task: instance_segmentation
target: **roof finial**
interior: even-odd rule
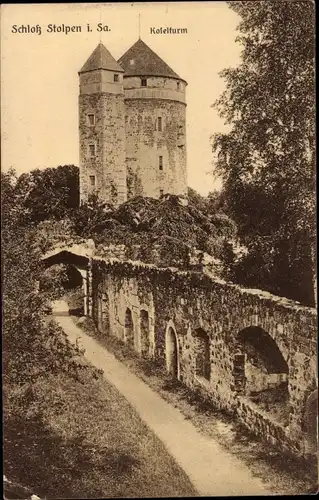
[[[138,30],[139,35],[139,39],[141,39],[141,35],[140,37],[141,33],[141,16],[139,13],[138,17],[139,21]]]

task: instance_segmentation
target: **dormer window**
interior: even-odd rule
[[[180,90],[180,82],[177,82],[177,90]]]
[[[142,78],[141,81],[141,87],[147,87],[147,79],[146,78]]]
[[[119,82],[119,74],[114,74],[114,82]]]
[[[95,115],[93,114],[88,114],[87,117],[88,125],[90,126],[94,126],[95,124]]]

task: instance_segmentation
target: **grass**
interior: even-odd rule
[[[139,416],[117,390],[103,379],[93,380],[87,373],[83,373],[80,380],[75,380],[66,374],[41,378],[32,389],[32,404],[27,412],[10,411],[17,405],[17,401],[24,401],[31,388],[17,389],[7,396],[4,432],[4,470],[7,477],[28,487],[42,498],[54,499],[71,498],[108,498],[196,496],[196,492],[188,478],[168,453],[163,445],[141,420]]]
[[[317,463],[313,462],[304,462],[278,450],[269,444],[262,441],[230,415],[214,407],[210,401],[206,401],[198,394],[178,381],[172,380],[166,372],[165,368],[151,361],[141,359],[137,353],[133,352],[122,342],[115,338],[103,334],[97,330],[92,320],[87,319],[83,329],[97,340],[157,392],[166,400],[179,409],[187,419],[189,419],[200,432],[217,440],[219,444],[242,460],[252,471],[255,475],[261,478],[268,488],[277,494],[303,494],[317,491],[318,475]]]

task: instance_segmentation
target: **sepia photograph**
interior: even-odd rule
[[[21,500],[219,497],[309,495],[318,494],[318,369],[316,185],[315,3],[311,0],[196,1],[192,2],[1,4],[1,210],[2,286],[3,498]]]

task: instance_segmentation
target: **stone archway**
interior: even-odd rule
[[[178,342],[176,332],[174,327],[171,322],[167,326],[165,340],[166,365],[168,373],[170,373],[173,378],[179,379],[179,361]]]
[[[84,287],[83,269],[79,269],[71,262],[60,262],[58,261],[53,263],[45,263],[45,267],[40,276],[39,283],[39,291],[50,292],[51,296],[56,300],[62,300],[68,303],[69,310],[69,314],[76,316],[82,316],[86,310]]]
[[[52,252],[54,253],[49,252],[41,259],[43,264],[44,272],[50,273],[50,268],[55,267],[63,267],[65,271],[62,282],[66,294],[71,295],[70,300],[67,299],[70,311],[77,315],[92,315],[91,300],[91,292],[92,294],[91,285],[90,262],[88,256],[78,254],[66,249],[57,249]],[[50,285],[50,279],[48,280],[44,274],[42,280],[42,288],[43,286],[43,279],[48,282],[46,286]],[[40,280],[40,289],[41,287],[41,278]]]

